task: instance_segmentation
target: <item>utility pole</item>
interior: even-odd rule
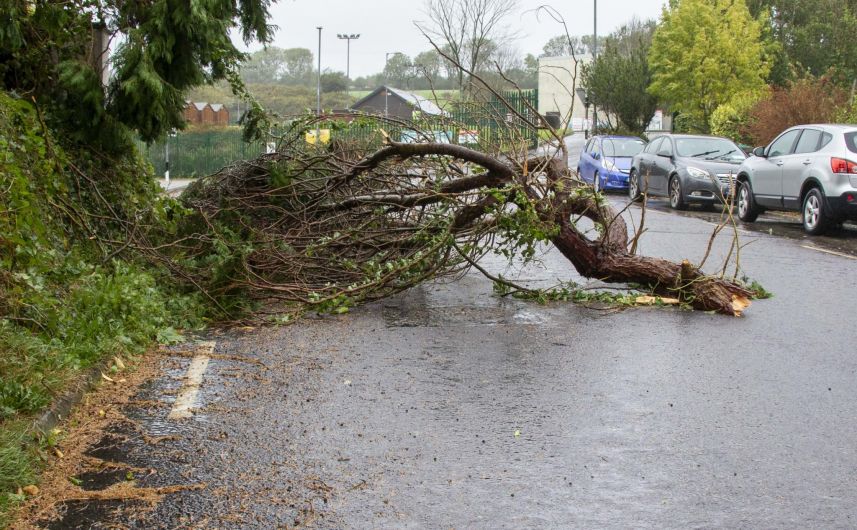
[[[164,141],[165,145],[165,171],[164,173],[166,185],[166,190],[169,191],[170,186],[171,182],[170,169],[170,138],[177,138],[177,133],[176,129],[171,129],[167,134]]]
[[[592,46],[593,54],[593,66],[597,58],[598,47],[597,40],[597,0],[593,0],[594,9],[593,22],[593,42]],[[592,101],[593,111],[593,126],[592,135],[596,135],[598,122],[597,111],[597,105]]]
[[[170,134],[167,134],[165,141],[165,173],[164,173],[166,185],[166,189],[168,192],[170,185],[170,161],[169,142]]]
[[[317,79],[317,113],[316,128],[315,143],[318,147],[320,143],[320,124],[318,119],[321,115],[321,36],[323,27],[317,27],[318,33],[318,56]]]
[[[337,34],[338,39],[342,39],[347,40],[347,62],[346,75],[347,81],[346,92],[347,96],[349,94],[350,76],[350,44],[351,40],[359,39],[360,34]]]

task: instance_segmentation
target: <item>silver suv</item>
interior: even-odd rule
[[[849,219],[857,222],[857,125],[820,124],[796,126],[786,130],[767,146],[755,148],[752,156],[743,162],[738,171],[737,205],[739,219],[752,223],[764,210],[801,210],[804,230],[811,235],[822,234],[833,225]]]

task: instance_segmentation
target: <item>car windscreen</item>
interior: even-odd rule
[[[708,160],[714,160],[730,162],[738,162],[742,161],[746,158],[746,154],[735,144],[728,140],[720,138],[677,138],[675,143],[677,154],[682,157],[702,158]]]
[[[853,132],[848,132],[844,134],[846,144],[849,150],[854,153],[857,153],[857,131]]]
[[[602,143],[605,157],[632,157],[640,153],[646,145],[642,140],[631,138],[605,138]]]

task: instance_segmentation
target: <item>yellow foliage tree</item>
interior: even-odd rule
[[[663,11],[660,24],[655,34],[649,56],[650,68],[654,71],[649,91],[676,111],[684,115],[691,128],[708,133],[712,116],[719,106],[738,100],[752,99],[752,95],[763,94],[766,87],[765,79],[770,69],[765,59],[761,22],[752,17],[744,0],[673,0]]]

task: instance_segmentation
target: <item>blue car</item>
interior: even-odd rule
[[[577,170],[581,179],[594,185],[595,189],[600,191],[615,190],[627,190],[632,158],[643,150],[647,143],[638,137],[626,136],[599,135],[593,137],[588,141],[581,154]]]

